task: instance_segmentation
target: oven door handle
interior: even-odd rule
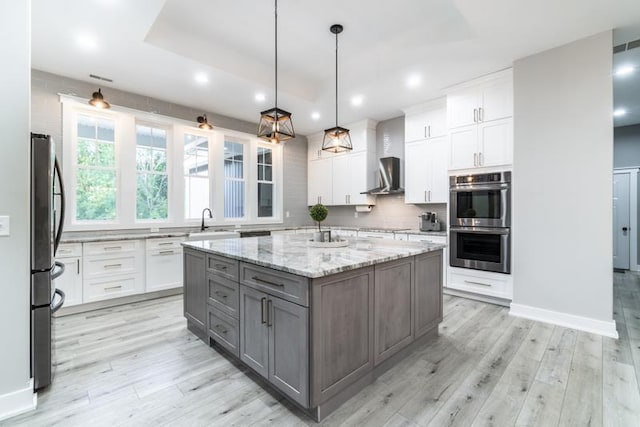
[[[450,232],[458,232],[480,234],[491,234],[506,235],[510,234],[510,228],[498,228],[476,227],[463,227],[465,228],[457,227],[450,227]]]
[[[470,184],[460,184],[451,186],[450,189],[451,192],[464,192],[475,191],[498,190],[506,190],[510,188],[510,184],[506,183],[499,184],[484,185]]]

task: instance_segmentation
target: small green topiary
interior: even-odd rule
[[[328,214],[328,209],[322,204],[316,204],[309,209],[309,214],[312,219],[318,223],[318,230],[321,231],[320,225],[323,220],[325,220]]]

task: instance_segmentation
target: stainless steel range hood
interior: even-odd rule
[[[361,193],[362,194],[380,195],[393,194],[400,194],[404,193],[404,189],[400,187],[400,159],[396,157],[379,158],[379,180],[380,186]]]

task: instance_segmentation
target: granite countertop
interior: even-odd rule
[[[240,260],[270,268],[291,273],[310,278],[317,278],[393,260],[435,251],[446,247],[442,244],[388,240],[349,239],[349,246],[341,248],[315,248],[307,246],[308,236],[291,234],[262,237],[185,242],[181,244],[185,247]]]
[[[132,240],[152,238],[184,237],[188,235],[188,232],[166,232],[126,233],[122,232],[118,233],[99,232],[101,233],[91,232],[85,233],[74,233],[73,235],[63,236],[60,243],[83,243],[101,241]]]

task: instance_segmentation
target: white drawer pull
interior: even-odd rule
[[[160,246],[164,246],[171,245],[174,243],[172,242],[164,242],[157,244]]]
[[[469,284],[485,286],[486,287],[490,287],[493,285],[484,283],[473,281],[465,280],[464,282]]]
[[[120,263],[116,264],[111,264],[105,265],[102,267],[106,269],[109,268],[119,268],[123,265]]]
[[[122,248],[122,246],[113,246],[109,247],[104,247],[105,252],[107,250],[121,250]]]
[[[106,291],[120,289],[122,288],[122,285],[117,285],[119,286],[105,287],[104,290]]]
[[[160,250],[159,255],[165,255],[174,254],[174,251],[172,250],[167,250],[163,251],[161,251]]]

